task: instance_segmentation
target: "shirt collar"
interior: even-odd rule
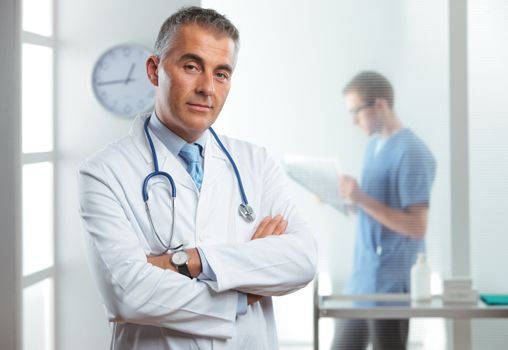
[[[179,155],[180,151],[187,142],[173,132],[162,123],[157,116],[154,109],[151,115],[149,125],[150,129],[165,146],[176,158]],[[205,147],[209,132],[208,129],[193,143],[200,145],[201,155],[203,158],[203,151]]]

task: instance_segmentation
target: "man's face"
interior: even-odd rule
[[[231,78],[236,59],[234,41],[225,35],[216,33],[198,25],[184,25],[176,32],[168,49],[160,63],[156,57],[152,57],[157,68],[154,73],[158,80],[150,79],[156,87],[156,97],[155,106],[157,115],[168,128],[188,142],[194,142],[208,128],[215,122],[224,104],[230,90]],[[148,60],[147,67],[151,66]],[[150,68],[148,70],[150,76]]]
[[[353,122],[369,136],[377,132],[381,129],[381,120],[375,104],[370,104],[366,103],[362,97],[358,93],[353,91],[348,93],[344,96],[347,109],[353,118]]]

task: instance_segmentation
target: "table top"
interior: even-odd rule
[[[418,317],[434,317],[460,319],[481,318],[508,318],[508,305],[498,306],[491,306],[484,304],[480,299],[477,303],[467,304],[457,304],[443,303],[441,296],[433,296],[431,300],[427,302],[411,302],[409,294],[373,294],[371,295],[338,295],[320,296],[315,299],[318,317],[346,318],[361,319],[396,319]]]

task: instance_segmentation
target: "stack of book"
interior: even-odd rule
[[[473,287],[471,278],[467,277],[451,277],[453,278],[444,279],[443,284],[443,302],[446,304],[473,304],[477,303],[478,299],[478,293]]]

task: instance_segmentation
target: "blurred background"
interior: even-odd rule
[[[265,146],[278,160],[289,154],[338,159],[344,172],[359,178],[366,138],[354,125],[344,106],[342,87],[360,70],[375,70],[386,76],[395,88],[395,110],[403,123],[421,137],[432,151],[438,164],[431,200],[427,242],[428,260],[434,274],[434,292],[439,292],[439,280],[454,275],[470,275],[477,290],[483,293],[507,293],[508,235],[508,139],[508,93],[508,3],[503,0],[358,0],[320,1],[146,0],[87,0],[3,0],[0,4],[0,154],[2,177],[0,184],[0,301],[1,349],[34,349],[107,349],[110,341],[109,326],[84,256],[82,227],[78,213],[76,169],[86,157],[127,133],[132,119],[114,115],[103,108],[93,94],[91,77],[94,64],[107,49],[120,44],[136,44],[151,50],[161,23],[181,6],[194,5],[213,8],[227,16],[240,29],[241,47],[230,96],[215,127],[219,132]],[[320,250],[319,263],[322,294],[340,293],[351,270],[356,220],[316,201],[298,184],[290,184],[303,216],[311,223]],[[312,285],[290,296],[274,299],[281,349],[312,349]],[[419,319],[411,322],[410,349],[451,349],[448,321]],[[474,320],[471,324],[472,349],[507,349],[507,320]],[[327,349],[333,335],[333,320],[320,320],[321,348]]]

